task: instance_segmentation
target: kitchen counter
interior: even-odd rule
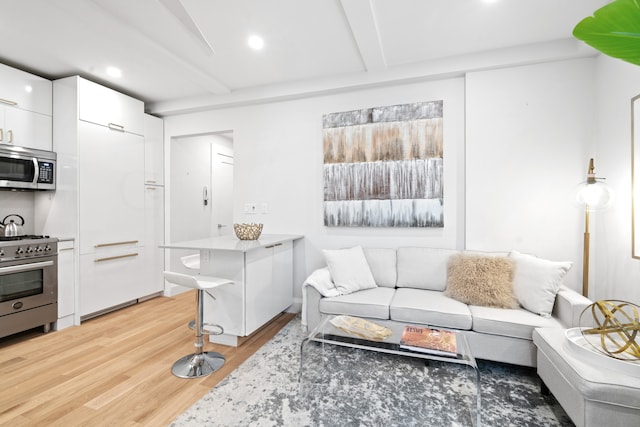
[[[264,248],[286,242],[300,239],[304,236],[298,235],[274,234],[261,235],[258,240],[240,240],[234,235],[219,236],[201,239],[173,243],[169,243],[164,245],[160,245],[161,248],[173,249],[198,250],[219,250],[226,251],[245,252],[256,249]]]
[[[173,251],[180,250],[200,251],[200,267],[199,271],[182,269],[180,272],[225,278],[231,280],[233,284],[224,285],[211,290],[204,296],[204,323],[219,325],[224,329],[224,334],[208,336],[210,341],[221,344],[236,346],[240,343],[239,338],[250,335],[293,304],[293,244],[295,240],[302,239],[302,235],[272,234],[264,234],[257,240],[239,240],[234,234],[166,244],[159,246]]]

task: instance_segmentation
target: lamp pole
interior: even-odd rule
[[[588,297],[589,275],[589,248],[590,244],[589,221],[589,215],[590,211],[588,203],[585,207],[585,225],[583,251],[583,275],[582,290],[583,296]]]
[[[584,206],[585,212],[584,251],[583,249],[583,283],[582,290],[583,296],[588,297],[589,287],[590,234],[589,231],[590,212],[593,210],[604,209],[608,207],[612,199],[612,193],[608,186],[602,182],[603,178],[597,178],[594,169],[594,161],[592,157],[589,162],[587,180],[582,184],[577,196],[579,203]]]

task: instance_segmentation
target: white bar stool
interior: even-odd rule
[[[182,263],[186,268],[190,269],[199,270],[200,268],[200,254],[192,254],[194,255],[190,255],[182,257],[180,259]]]
[[[182,378],[197,378],[206,376],[220,369],[225,364],[225,359],[223,355],[217,352],[203,352],[203,334],[205,333],[203,329],[203,299],[205,291],[227,284],[233,284],[234,282],[228,279],[208,276],[193,276],[172,272],[164,271],[164,276],[167,281],[178,285],[196,289],[196,303],[195,336],[196,339],[195,344],[196,349],[195,353],[187,355],[176,361],[172,367],[172,373],[176,376]],[[221,331],[223,333],[222,326],[217,326]]]

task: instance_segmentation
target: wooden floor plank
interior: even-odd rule
[[[0,339],[0,425],[26,426],[41,425],[78,426],[82,425],[155,426],[167,425],[177,416],[193,404],[255,352],[293,318],[295,314],[283,314],[249,337],[238,348],[207,343],[204,351],[217,351],[225,356],[226,362],[222,369],[207,377],[196,379],[181,379],[171,375],[171,366],[179,358],[194,351],[194,334],[186,325],[193,318],[195,298],[192,291],[173,297],[159,297],[84,322],[79,326],[44,334],[39,329]]]

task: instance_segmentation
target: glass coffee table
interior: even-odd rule
[[[436,352],[420,347],[403,345],[402,338],[406,328],[425,328],[425,325],[401,324],[379,321],[368,322],[367,320],[349,316],[325,315],[317,327],[310,332],[301,343],[299,380],[301,396],[313,403],[315,395],[322,401],[327,392],[352,386],[361,379],[369,384],[369,388],[381,389],[385,387],[384,379],[388,382],[389,366],[395,366],[399,363],[407,366],[393,379],[387,391],[388,397],[400,396],[407,389],[406,382],[416,382],[417,392],[406,398],[421,404],[433,400],[436,404],[435,409],[420,409],[423,413],[437,411],[459,411],[458,401],[464,401],[464,415],[456,415],[456,423],[480,426],[481,402],[480,373],[464,332],[452,330],[446,332],[455,336],[456,347],[455,351]],[[440,399],[427,396],[432,391],[424,388],[438,387],[429,378],[436,369],[452,371],[447,374],[448,389],[439,394]],[[376,379],[365,379],[365,366],[373,363],[388,363],[379,367],[369,367],[369,371],[378,369],[377,374],[381,379],[376,385]],[[395,355],[383,362],[374,361],[366,351]],[[459,389],[461,396],[455,396],[456,402],[446,400],[446,395],[455,395]],[[435,361],[458,365],[453,369],[448,365],[428,362]],[[343,379],[345,370],[349,372],[350,379]],[[430,328],[436,334],[444,329]],[[344,385],[337,383],[344,381]]]

